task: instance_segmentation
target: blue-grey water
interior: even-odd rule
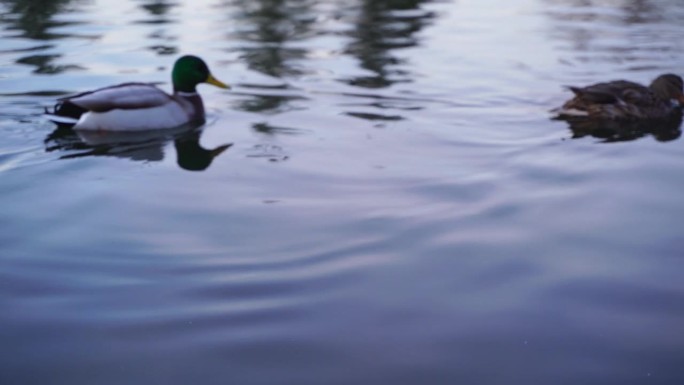
[[[684,148],[679,127],[641,126],[592,131],[552,119],[549,111],[570,96],[563,86],[623,78],[646,83],[665,71],[684,75],[684,3],[678,0],[441,0],[195,0],[191,1],[93,0],[0,0],[0,385],[89,384],[486,384],[684,384]],[[216,77],[234,86],[231,91],[199,86],[209,113],[207,123],[197,130],[134,135],[80,134],[58,130],[40,114],[60,96],[127,81],[151,81],[169,91],[172,61],[187,52],[204,57]],[[215,158],[206,154],[221,145],[232,145]]]

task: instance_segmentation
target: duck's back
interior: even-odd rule
[[[584,117],[617,120],[624,119],[648,119],[661,117],[669,111],[669,106],[661,100],[657,98],[649,88],[634,82],[622,80],[610,81],[612,82],[599,83],[584,87],[567,87],[576,95],[563,105],[559,111],[560,116],[580,116]]]
[[[166,104],[171,100],[171,96],[151,84],[143,83],[125,83],[117,85],[86,92],[64,98],[59,99],[60,102],[70,102],[88,111],[101,112],[105,112],[115,109],[139,109],[155,107]]]

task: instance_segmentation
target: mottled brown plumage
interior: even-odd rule
[[[664,74],[655,79],[648,87],[630,81],[620,80],[596,84],[585,87],[568,87],[576,96],[567,102],[557,111],[560,117],[584,117],[592,119],[625,120],[640,120],[663,119],[669,118],[674,114],[681,114],[681,107],[684,103],[683,81],[681,77],[671,74]]]

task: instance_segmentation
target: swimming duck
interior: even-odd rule
[[[213,77],[204,61],[196,56],[187,55],[180,58],[175,62],[172,72],[173,94],[169,95],[152,84],[144,83],[125,83],[82,93],[60,99],[52,112],[47,112],[48,118],[60,126],[69,126],[77,130],[134,131],[171,128],[194,122],[203,121],[205,117],[203,102],[195,87],[202,82],[226,89],[230,87]]]
[[[684,103],[683,81],[681,77],[673,74],[663,74],[658,77],[647,87],[630,81],[620,80],[595,84],[584,87],[567,87],[576,95],[561,107],[555,110],[561,118],[581,117],[595,119],[620,120],[637,120],[666,119],[677,113],[681,113],[681,108]]]

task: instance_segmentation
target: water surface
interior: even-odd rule
[[[619,78],[647,82],[664,71],[684,74],[683,5],[677,1],[617,0],[522,0],[514,1],[338,0],[54,1],[1,0],[0,5],[0,275],[0,384],[684,384],[683,179],[681,127],[628,126],[595,131],[552,120],[548,111],[570,97],[563,87]],[[151,81],[168,90],[171,63],[185,52],[203,56],[218,78],[234,86],[231,91],[199,86],[210,115],[205,126],[160,134],[87,136],[57,129],[40,115],[62,95],[126,81]]]

